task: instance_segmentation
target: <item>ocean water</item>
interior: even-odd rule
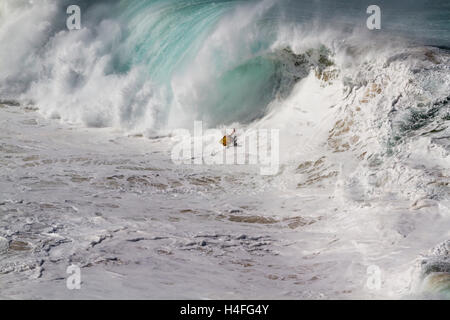
[[[371,30],[366,27],[368,1],[265,1],[146,0],[138,1],[34,1],[0,0],[0,298],[277,298],[310,299],[398,298],[449,298],[450,277],[450,157],[450,3],[446,1],[377,1],[381,9],[381,30]],[[276,175],[264,176],[256,165],[179,165],[171,161],[171,153],[179,138],[179,129],[193,130],[194,121],[202,121],[204,129],[237,128],[238,138],[255,129],[279,129],[280,167]],[[73,263],[81,267],[84,289],[72,291],[66,288],[66,268]],[[81,7],[81,30],[66,30],[66,8],[74,3]],[[193,157],[214,161],[222,149],[216,138],[201,142],[211,151]],[[238,155],[249,156],[247,148],[235,148]]]

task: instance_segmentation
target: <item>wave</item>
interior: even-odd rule
[[[435,145],[441,154],[438,158],[444,168],[448,153],[448,94],[450,85],[449,54],[445,49],[420,45],[393,33],[380,34],[336,21],[326,23],[318,14],[313,19],[297,20],[290,18],[289,1],[151,1],[80,2],[83,14],[83,29],[69,32],[64,26],[66,1],[40,1],[39,5],[24,1],[2,1],[0,39],[9,45],[0,47],[0,99],[34,103],[46,116],[92,127],[114,126],[130,132],[148,133],[182,127],[191,127],[194,120],[203,120],[208,127],[218,127],[231,124],[245,128],[263,126],[284,128],[285,161],[297,161],[306,155],[313,157],[328,150],[337,153],[354,151],[373,166],[382,158],[407,152],[411,142],[421,138],[430,139],[426,146]],[[300,7],[310,14],[319,2],[304,1]],[[295,152],[286,152],[293,143],[299,144]],[[326,175],[337,175],[331,168]],[[325,144],[326,150],[319,149]]]
[[[321,8],[330,3],[307,1],[295,6],[289,1],[136,1],[131,3],[127,1],[79,1],[83,16],[83,30],[69,32],[65,27],[67,1],[41,1],[34,3],[7,0],[2,3],[0,40],[9,44],[0,50],[1,65],[0,94],[3,98],[31,99],[48,116],[95,127],[116,126],[132,132],[186,126],[194,119],[202,119],[212,127],[238,121],[246,124],[264,116],[271,101],[286,97],[294,82],[313,67],[307,63],[301,71],[295,64],[295,55],[326,47],[332,50],[335,43],[341,41],[357,31],[366,43],[374,38],[360,28],[363,18],[349,30],[348,23],[339,23],[347,14],[326,23],[331,17],[322,13]],[[299,38],[305,45],[296,48],[291,56],[284,54],[295,46]],[[292,18],[292,12],[305,12],[297,18]],[[328,32],[332,27],[341,31]]]
[[[365,27],[365,7],[361,2],[348,12],[343,4],[333,4],[336,15],[332,18],[323,8],[332,4],[326,1],[303,1],[294,5],[291,1],[224,1],[188,0],[119,1],[79,1],[83,14],[81,30],[68,31],[65,27],[67,1],[42,1],[32,4],[27,1],[5,0],[0,6],[0,41],[3,45],[0,49],[0,99],[34,103],[44,115],[92,127],[117,127],[132,133],[148,133],[192,126],[195,120],[203,120],[208,127],[232,125],[243,130],[255,128],[282,128],[280,146],[284,168],[272,182],[283,186],[291,183],[296,190],[329,190],[334,198],[356,208],[367,202],[411,201],[410,209],[433,208],[445,217],[449,217],[450,108],[450,55],[448,51],[448,25],[440,24],[448,7],[423,14],[435,20],[442,33],[429,29],[429,37],[418,31],[405,36],[409,23],[396,20],[385,27],[391,32],[370,32]],[[409,231],[404,227],[397,227],[398,233],[406,236]],[[436,243],[446,240],[443,234],[436,236]],[[426,21],[416,21],[419,29],[427,25]],[[386,14],[393,16],[394,8]],[[416,10],[424,9],[415,3]]]
[[[208,127],[219,127],[232,124],[237,127],[248,128],[261,126],[282,128],[282,153],[286,162],[321,156],[326,152],[355,154],[369,163],[369,168],[392,156],[403,157],[418,139],[429,139],[424,143],[427,149],[432,145],[441,153],[433,163],[445,169],[448,156],[449,91],[450,86],[449,55],[445,49],[420,45],[394,33],[374,33],[355,25],[349,28],[348,22],[328,21],[330,15],[312,13],[327,3],[304,1],[302,6],[289,6],[289,1],[158,1],[119,1],[79,2],[83,13],[83,29],[69,32],[65,27],[65,7],[69,2],[41,1],[37,4],[8,0],[2,3],[0,40],[8,45],[0,48],[0,99],[34,103],[46,116],[92,127],[117,127],[129,132],[151,134],[158,131],[192,127],[194,120],[203,120]],[[446,189],[440,183],[419,188],[428,196],[445,194]],[[370,170],[364,169],[366,180],[384,179],[377,173],[369,176]],[[338,171],[331,165],[323,176],[335,176]],[[303,182],[321,180],[320,176],[306,175]],[[291,17],[304,9],[303,20]],[[287,151],[296,143],[295,152]],[[366,185],[363,194],[370,194]]]

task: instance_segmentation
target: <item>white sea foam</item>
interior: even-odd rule
[[[266,297],[269,290],[274,297],[304,298],[339,297],[401,297],[429,290],[439,293],[449,279],[422,267],[420,255],[449,239],[450,214],[449,183],[449,128],[450,56],[445,50],[416,45],[397,36],[373,35],[360,29],[332,28],[332,24],[261,23],[261,19],[275,7],[272,1],[233,6],[218,4],[219,13],[207,6],[183,19],[184,10],[168,20],[162,19],[166,6],[135,8],[141,14],[152,11],[151,19],[141,24],[138,18],[127,20],[133,11],[111,18],[105,6],[93,6],[80,31],[64,30],[64,17],[55,1],[42,1],[36,4],[6,0],[0,6],[0,100],[20,100],[24,106],[34,105],[45,117],[62,120],[62,124],[11,106],[0,108],[2,116],[0,186],[4,191],[0,206],[6,218],[0,228],[0,236],[10,241],[21,240],[30,228],[36,237],[24,240],[39,250],[19,258],[20,266],[0,263],[0,269],[23,294],[35,297],[40,284],[19,282],[22,274],[35,269],[40,258],[47,262],[46,288],[51,288],[62,261],[76,260],[89,270],[94,264],[112,264],[117,272],[133,276],[125,287],[132,297],[151,291],[151,297],[186,297],[186,286],[199,288],[191,297],[235,297]],[[255,129],[280,129],[280,173],[263,178],[253,166],[177,166],[167,162],[179,127],[189,129],[199,118],[216,129],[238,128],[238,136]],[[87,294],[123,298],[120,281],[104,285],[115,276],[105,274],[103,267],[95,267]],[[156,25],[170,25],[172,21],[205,31],[185,43],[176,32],[163,28],[159,40],[146,33]],[[382,271],[382,291],[373,291],[365,285],[369,266],[376,266]],[[215,139],[204,142],[209,151],[222,148]],[[431,255],[432,264],[446,263],[446,255]],[[223,273],[217,274],[210,267],[224,264]],[[123,137],[142,133],[151,140]],[[18,242],[11,246],[17,251],[27,246]],[[202,155],[212,163],[216,152]],[[156,273],[146,280],[148,266]],[[54,246],[44,249],[50,238]],[[246,268],[255,267],[246,278]],[[244,147],[237,151],[249,155]],[[34,224],[23,219],[38,219]]]

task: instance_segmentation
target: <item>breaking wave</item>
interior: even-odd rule
[[[242,130],[258,127],[281,128],[281,145],[283,169],[279,177],[279,184],[294,183],[297,189],[331,188],[337,197],[355,206],[368,201],[396,201],[411,200],[411,209],[434,208],[449,219],[450,81],[449,26],[445,22],[450,10],[448,3],[424,16],[434,19],[437,30],[426,28],[426,21],[387,21],[385,32],[370,32],[365,28],[366,4],[362,1],[345,5],[322,1],[174,1],[78,1],[82,11],[82,30],[68,31],[65,27],[67,1],[30,1],[5,0],[0,5],[0,98],[17,100],[24,104],[34,104],[46,116],[92,127],[117,127],[129,132],[151,133],[192,126],[194,120],[203,120],[209,127],[219,127],[232,124]],[[387,8],[386,15],[394,17],[400,5]],[[330,16],[322,7],[333,5],[335,16]],[[398,233],[407,237],[408,229],[399,226]],[[436,243],[446,241],[444,232],[436,237]]]

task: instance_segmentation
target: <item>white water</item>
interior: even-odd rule
[[[20,100],[23,106],[0,103],[0,217],[0,297],[8,298],[352,298],[448,297],[448,242],[450,229],[448,96],[450,87],[450,56],[443,50],[410,44],[397,38],[369,38],[365,35],[283,26],[268,51],[276,54],[288,46],[298,55],[313,49],[306,72],[287,95],[276,97],[267,107],[264,116],[249,123],[233,122],[239,133],[256,128],[280,129],[280,172],[276,176],[262,177],[255,166],[176,166],[169,161],[174,140],[166,136],[179,126],[189,127],[199,115],[194,107],[203,84],[214,76],[212,58],[218,47],[226,50],[230,64],[249,53],[236,52],[236,44],[258,34],[243,33],[244,40],[232,37],[237,31],[229,25],[241,20],[237,10],[235,20],[223,20],[206,39],[192,64],[175,75],[169,84],[174,96],[167,116],[167,92],[145,76],[141,65],[124,74],[109,73],[110,48],[116,46],[122,31],[119,22],[106,19],[96,27],[73,33],[59,32],[49,40],[46,32],[30,33],[30,38],[16,37],[11,31],[26,21],[51,19],[56,6],[44,1],[49,9],[8,12],[14,19],[1,20],[0,38],[16,51],[0,49],[2,95]],[[72,292],[65,287],[66,267],[74,262],[82,267],[83,288]],[[381,288],[375,291],[367,286],[369,266],[377,266],[381,272]],[[328,47],[333,64],[320,71],[318,47]],[[18,35],[34,29],[25,24]],[[32,49],[46,43],[44,53]],[[37,54],[25,56],[12,52],[32,52]],[[50,26],[42,21],[41,31]]]

